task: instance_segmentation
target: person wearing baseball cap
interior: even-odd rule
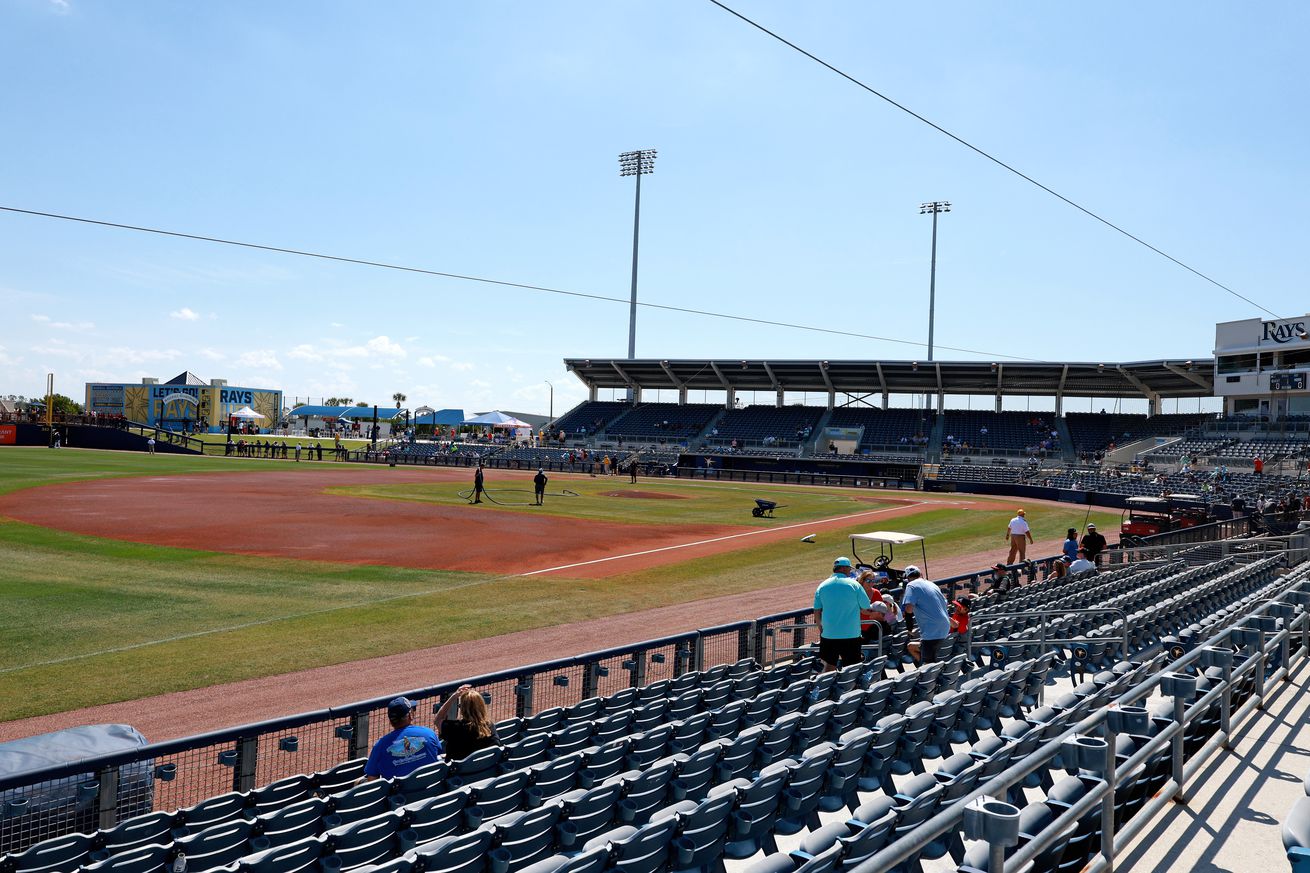
[[[852,578],[853,567],[849,557],[839,557],[834,562],[832,575],[819,585],[815,593],[813,606],[815,621],[820,634],[819,655],[828,671],[862,662],[860,612],[872,608],[871,599],[862,585]]]
[[[1016,554],[1020,562],[1026,560],[1026,546],[1034,541],[1029,524],[1026,520],[1026,510],[1018,509],[1015,516],[1007,525],[1006,536],[1010,544],[1009,553],[1005,564],[1016,564]]]
[[[383,778],[392,779],[407,775],[422,766],[441,760],[442,745],[435,732],[429,728],[413,724],[413,713],[417,706],[415,702],[401,695],[388,703],[387,714],[393,730],[377,740],[370,752],[364,771],[365,777],[371,779]]]
[[[906,583],[902,601],[902,610],[905,616],[914,618],[920,633],[920,662],[925,664],[938,661],[941,643],[950,635],[950,621],[948,604],[938,585],[925,579],[917,566],[910,565],[902,572]]]
[[[1102,553],[1108,546],[1106,538],[1097,531],[1095,523],[1086,524],[1087,531],[1080,543],[1087,559],[1093,562],[1099,567]]]

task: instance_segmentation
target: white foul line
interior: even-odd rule
[[[811,527],[894,511],[928,505],[925,501],[912,503],[841,516],[748,531],[702,540],[649,549],[632,553],[617,555],[522,573],[519,577],[526,577],[601,563],[691,547],[802,527]]]

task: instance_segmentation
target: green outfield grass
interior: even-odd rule
[[[564,579],[554,576],[504,578],[481,574],[250,557],[107,540],[50,530],[0,518],[0,664],[0,721],[394,653],[564,622],[572,622],[822,577],[832,556],[848,550],[847,534],[883,527],[915,531],[929,537],[929,576],[936,560],[976,552],[982,568],[1002,551],[1001,531],[1013,508],[1008,499],[993,510],[926,509],[923,513],[878,524],[877,516],[820,534],[817,546],[801,545],[798,537],[721,555],[627,573],[604,579]],[[0,449],[0,493],[47,483],[117,476],[225,470],[298,469],[292,462],[43,449]],[[694,515],[719,502],[733,510],[733,522],[749,523],[749,503],[734,485],[643,481],[637,488],[694,492],[692,500],[646,501],[607,497],[606,502],[668,512],[704,501]],[[837,517],[852,508],[848,490],[779,488],[783,501],[813,513],[827,505]],[[1083,521],[1085,510],[1045,506],[1029,514],[1040,535],[1053,537]],[[562,480],[551,483],[584,491],[630,489],[625,481]],[[1117,516],[1093,512],[1093,521],[1110,524]],[[565,653],[536,653],[525,660]],[[877,506],[856,502],[856,511]]]
[[[488,470],[487,481],[490,497],[506,505],[487,502],[479,510],[559,515],[565,517],[645,524],[670,523],[769,527],[788,523],[830,518],[873,510],[891,505],[873,493],[839,489],[774,487],[764,484],[644,479],[633,485],[626,476],[599,477],[595,479],[551,476],[545,506],[532,505],[532,484],[528,475],[497,479],[499,470]],[[454,506],[467,505],[466,495],[471,488],[471,471],[467,482],[451,483],[345,486],[330,488],[329,492],[353,496]],[[781,505],[774,518],[756,518],[751,514],[755,498],[772,500]],[[620,495],[635,492],[653,497],[641,498]],[[563,496],[565,490],[577,496]]]

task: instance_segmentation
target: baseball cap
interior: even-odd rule
[[[906,577],[916,577],[921,575],[921,572],[917,566],[913,565],[909,565],[904,569],[903,574]]]
[[[1026,515],[1026,510],[1022,509],[1018,509],[1017,512],[1018,515]]]
[[[396,718],[405,715],[417,708],[418,704],[404,696],[393,699],[388,705],[387,710],[389,718]]]
[[[1095,529],[1097,524],[1093,523],[1087,523],[1087,528],[1091,529]]]
[[[849,558],[845,557],[839,557],[834,562],[834,567],[851,568],[852,564]]]
[[[1067,564],[1071,563],[1071,560],[1068,555],[1062,555],[1059,560],[1064,563]],[[1079,549],[1080,554],[1083,550]]]

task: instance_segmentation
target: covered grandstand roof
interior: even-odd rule
[[[1104,397],[1156,395],[1162,398],[1214,397],[1213,359],[1119,363],[1073,362],[946,362],[847,360],[712,360],[596,359],[565,359],[565,367],[590,388],[618,388],[762,391],[913,394],[926,393],[993,395],[1051,395]]]

